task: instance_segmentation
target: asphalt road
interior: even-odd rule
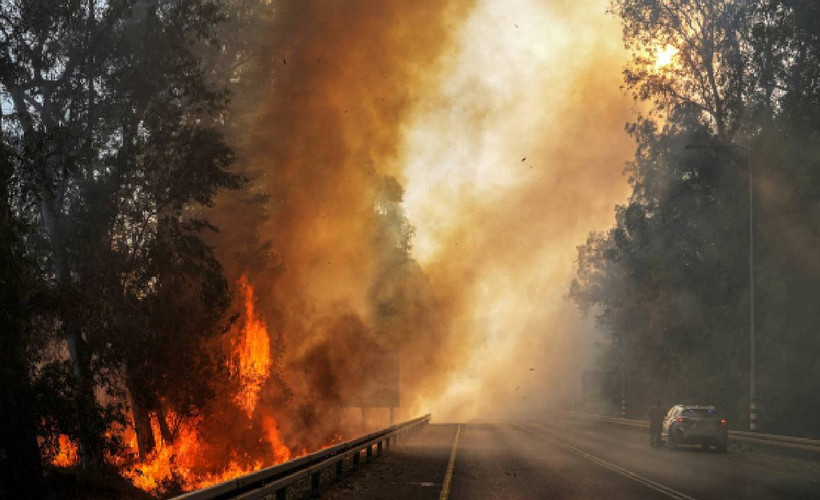
[[[326,492],[326,498],[382,499],[547,499],[730,499],[820,499],[820,463],[732,451],[724,455],[691,447],[676,451],[648,448],[646,436],[577,424],[529,422],[525,423],[479,423],[431,425],[403,439],[398,448]]]

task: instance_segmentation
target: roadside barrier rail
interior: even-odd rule
[[[816,439],[742,431],[729,430],[729,437],[731,441],[760,445],[768,447],[803,451],[811,454],[820,456],[820,440]],[[627,427],[635,429],[648,430],[649,422],[644,420],[619,418],[579,412],[565,411],[560,412],[572,417],[603,422],[623,427]]]
[[[304,456],[205,488],[175,497],[174,500],[213,500],[232,499],[251,500],[273,495],[278,500],[284,500],[287,496],[288,488],[296,482],[305,479],[309,479],[311,493],[316,496],[320,490],[321,472],[335,465],[336,480],[341,479],[343,472],[343,461],[352,456],[353,470],[358,470],[362,451],[365,451],[367,464],[373,460],[375,446],[375,456],[381,456],[385,448],[389,449],[392,441],[394,446],[398,435],[429,423],[429,414]]]

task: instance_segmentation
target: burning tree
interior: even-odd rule
[[[369,17],[413,11],[418,7],[398,3],[386,10],[363,0],[355,10],[282,1],[277,22],[256,24],[256,12],[273,13],[266,0],[5,1],[0,19],[0,90],[6,211],[19,224],[4,250],[33,275],[46,306],[24,310],[10,351],[22,355],[12,371],[23,380],[15,394],[33,384],[39,406],[30,412],[53,462],[92,468],[110,463],[145,490],[162,491],[200,486],[337,441],[344,409],[336,385],[357,367],[339,346],[344,340],[367,336],[369,345],[432,344],[445,331],[431,312],[435,307],[431,286],[409,254],[412,231],[401,210],[402,188],[391,176],[400,129],[396,116],[409,114],[417,65],[387,57],[384,62],[398,71],[377,94],[372,92],[373,73],[347,70],[345,64],[290,65],[291,73],[271,69],[272,46],[307,21],[354,48],[342,51],[367,69],[385,53],[361,34],[371,32]],[[206,211],[220,192],[247,185],[238,176],[225,136],[243,157],[243,172],[263,179],[251,189],[224,195],[258,217],[244,225],[229,203],[222,210]],[[403,358],[406,380],[430,378],[428,348]],[[326,45],[308,37],[289,48],[319,63]],[[448,25],[442,21],[428,33],[425,53],[436,54]],[[421,18],[437,19],[439,2],[428,1]],[[402,45],[417,46],[418,34],[401,31]],[[208,220],[230,228],[216,237]],[[348,101],[368,103],[348,116]],[[271,100],[270,76],[276,75],[277,95]],[[228,107],[229,86],[241,102]],[[225,269],[214,256],[210,244],[218,245]],[[447,362],[447,354],[435,353],[437,367]],[[8,296],[27,296],[29,289],[22,286]],[[358,22],[351,30],[340,15]],[[289,359],[279,357],[288,341]]]
[[[122,400],[122,389],[128,391],[143,455],[151,451],[153,438],[147,414],[154,413],[164,437],[172,438],[164,417],[170,409],[179,415],[192,415],[209,396],[206,383],[217,363],[204,350],[204,340],[224,330],[223,315],[229,304],[228,288],[219,265],[200,235],[211,226],[198,216],[197,207],[210,204],[217,190],[237,187],[241,180],[228,170],[233,157],[220,132],[227,99],[226,89],[214,86],[200,54],[216,42],[213,27],[225,18],[219,3],[204,0],[191,2],[61,1],[31,2],[22,0],[3,2],[0,20],[0,95],[3,101],[2,140],[12,167],[4,192],[10,215],[29,224],[25,244],[54,307],[41,311],[40,332],[46,336],[58,331],[67,348],[57,348],[50,364],[68,358],[73,409],[70,415],[43,415],[78,443],[82,467],[96,467],[105,456],[106,430]],[[53,373],[40,368],[38,378]]]

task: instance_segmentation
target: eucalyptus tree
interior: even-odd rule
[[[611,11],[622,20],[624,45],[631,51],[631,60],[624,71],[624,83],[638,99],[651,101],[657,110],[671,116],[683,114],[696,117],[713,129],[721,141],[728,142],[741,124],[743,113],[743,99],[747,90],[747,39],[754,1],[748,0],[612,0]],[[658,57],[663,51],[672,57],[667,64],[659,64]]]
[[[820,352],[815,326],[819,318],[813,298],[820,292],[820,272],[813,249],[820,245],[818,225],[820,126],[820,7],[817,2],[798,0],[613,0],[611,10],[622,20],[624,42],[633,55],[624,72],[625,87],[651,110],[626,127],[636,140],[636,153],[625,169],[633,190],[627,204],[617,207],[614,226],[609,231],[593,233],[578,250],[578,272],[569,295],[583,308],[594,313],[613,341],[603,357],[606,368],[642,374],[631,388],[646,402],[652,397],[708,397],[723,403],[743,421],[749,369],[750,275],[748,245],[753,244],[757,333],[759,396],[764,407],[762,425],[775,432],[820,433],[812,408],[820,405],[814,382],[820,373],[816,360]],[[659,54],[675,55],[659,62]]]
[[[0,427],[3,431],[0,435],[0,496],[11,497],[25,490],[32,498],[41,498],[42,489],[40,457],[36,437],[36,411],[31,399],[32,385],[28,376],[32,359],[29,351],[31,326],[37,301],[34,297],[36,293],[34,265],[26,255],[23,238],[25,226],[14,214],[12,206],[13,192],[12,180],[14,168],[11,153],[5,146],[4,137],[0,134]]]
[[[143,443],[150,449],[144,415],[165,398],[185,413],[205,397],[182,397],[200,381],[179,376],[179,367],[190,361],[194,376],[207,372],[211,363],[200,339],[220,331],[221,314],[227,306],[227,288],[219,266],[200,234],[211,226],[199,217],[197,207],[210,204],[219,189],[239,187],[240,179],[228,170],[233,156],[221,133],[229,93],[214,85],[201,59],[202,47],[218,44],[213,29],[225,18],[219,1],[5,0],[0,18],[0,56],[4,69],[0,75],[4,141],[13,148],[15,190],[29,195],[15,212],[33,226],[28,249],[43,269],[46,283],[59,298],[55,312],[61,336],[66,342],[77,394],[76,414],[83,466],[98,464],[103,450],[104,413],[95,391],[103,386],[114,394],[123,384],[128,388]]]

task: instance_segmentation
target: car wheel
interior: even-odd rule
[[[725,453],[727,450],[727,443],[723,442],[725,443],[719,443],[716,448],[717,452],[720,453]]]
[[[668,435],[668,439],[669,447],[672,450],[676,450],[678,447],[678,441],[676,435],[677,434],[674,428],[670,427]]]

